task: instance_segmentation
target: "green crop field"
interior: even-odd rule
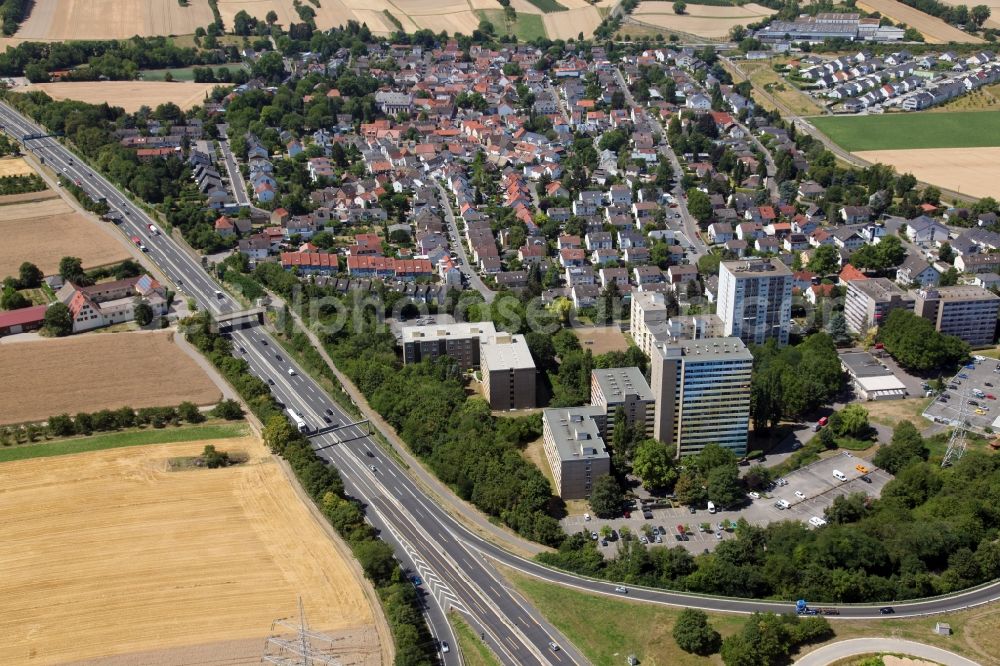
[[[908,113],[859,116],[830,116],[809,118],[809,121],[841,147],[850,151],[942,148],[963,148],[1000,146],[1000,112],[944,112],[940,113]]]
[[[498,34],[514,35],[521,41],[528,42],[540,38],[546,38],[545,28],[541,16],[536,14],[518,13],[514,22],[508,24],[503,10],[476,10],[476,14],[482,19],[487,20],[492,23]]]
[[[564,11],[568,11],[568,8],[560,4],[555,0],[527,0],[532,4],[544,12],[548,13]]]
[[[143,80],[152,81],[163,81],[166,73],[169,72],[175,81],[194,81],[194,67],[188,67],[186,68],[175,68],[148,70],[142,70],[141,73]],[[221,69],[227,69],[232,72],[245,68],[244,64],[233,63],[228,64],[202,66],[205,68],[210,68],[217,73]]]

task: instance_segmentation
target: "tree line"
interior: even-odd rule
[[[234,388],[256,417],[264,424],[263,437],[270,450],[287,461],[302,487],[349,546],[376,589],[391,630],[396,650],[395,666],[432,666],[437,663],[436,643],[430,635],[420,611],[421,602],[414,587],[408,580],[394,557],[392,548],[378,539],[377,531],[364,520],[364,507],[358,500],[346,494],[341,476],[317,456],[307,439],[293,427],[271,394],[267,383],[252,374],[245,360],[232,356],[232,342],[214,331],[210,315],[199,313],[182,322],[186,338],[206,356]]]
[[[31,423],[0,429],[0,445],[37,442],[39,438],[47,439],[80,436],[89,436],[96,432],[111,432],[146,426],[163,428],[169,425],[178,426],[183,422],[197,424],[205,421],[206,417],[197,406],[190,402],[183,402],[177,406],[134,408],[127,406],[112,410],[106,409],[93,412],[81,412],[71,416],[67,413],[51,416],[43,423]],[[222,400],[209,413],[212,417],[230,420],[239,420],[244,417],[240,404],[232,400]]]

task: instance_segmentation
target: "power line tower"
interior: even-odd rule
[[[942,468],[950,466],[962,458],[967,448],[966,428],[967,422],[966,415],[968,407],[968,394],[969,388],[965,387],[960,395],[957,424],[952,431],[949,441],[947,449],[941,464]]]
[[[271,628],[272,635],[267,639],[261,662],[278,666],[342,666],[342,662],[334,655],[336,643],[343,640],[310,630],[307,625],[301,598],[299,598],[299,619],[297,623],[286,618],[275,620]],[[287,632],[283,635],[276,635],[282,628],[293,633],[295,638],[289,638]]]

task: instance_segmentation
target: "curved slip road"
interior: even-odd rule
[[[848,657],[868,654],[889,653],[915,657],[930,660],[946,666],[980,666],[980,664],[949,651],[913,641],[890,638],[858,638],[832,643],[807,654],[795,662],[795,666],[825,666]]]

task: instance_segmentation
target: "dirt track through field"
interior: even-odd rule
[[[874,163],[879,162],[894,166],[899,173],[909,172],[922,181],[965,194],[981,197],[989,196],[1000,199],[1000,147],[980,147],[976,148],[948,148],[860,151],[853,154]]]
[[[7,381],[0,383],[0,424],[6,424],[45,420],[50,416],[65,413],[90,412],[127,406],[135,408],[176,405],[186,400],[199,405],[213,404],[221,399],[220,391],[195,362],[173,342],[174,332],[93,333],[66,338],[0,344],[0,366]]]
[[[351,645],[345,663],[378,664],[378,638],[371,629],[374,614],[350,566],[338,554],[321,527],[298,498],[278,464],[255,437],[120,449],[5,463],[0,467],[5,481],[0,491],[0,521],[5,527],[0,546],[0,644],[5,664],[51,664],[137,653],[132,659],[110,659],[115,664],[258,663],[273,619],[297,617],[297,601],[301,595],[311,628],[342,633]],[[168,459],[198,455],[207,442],[227,452],[246,451],[249,462],[228,469],[169,471]]]

